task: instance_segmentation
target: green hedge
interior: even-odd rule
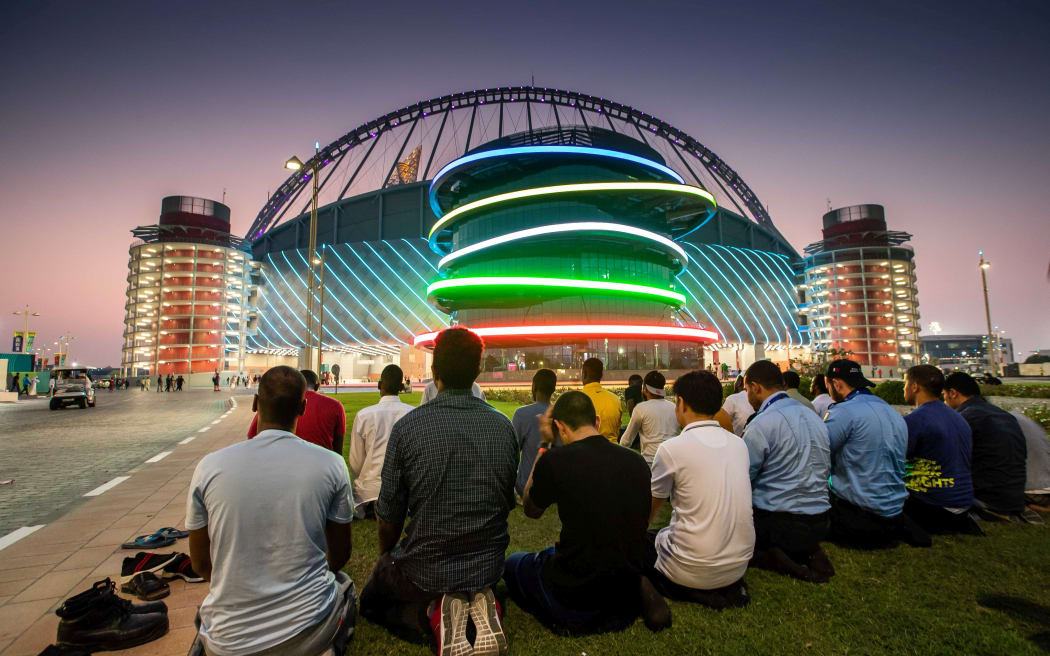
[[[1022,383],[1005,383],[1001,385],[980,385],[982,395],[986,396],[996,396],[1026,398],[1037,398],[1050,399],[1050,384]]]
[[[1046,405],[1042,405],[1040,406],[1032,406],[1023,410],[1024,414],[1042,425],[1044,429],[1050,432],[1050,406]]]
[[[873,390],[873,393],[892,405],[905,405],[904,392],[904,385],[903,381],[895,380],[889,380],[878,384]]]

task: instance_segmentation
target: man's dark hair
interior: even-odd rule
[[[935,397],[940,397],[945,384],[945,377],[942,371],[938,367],[927,364],[920,364],[907,369],[906,376],[909,382],[913,382],[927,393]]]
[[[655,370],[647,373],[643,381],[645,385],[662,390],[666,384],[666,380],[663,374]]]
[[[783,389],[785,386],[784,376],[779,367],[769,360],[760,360],[753,363],[745,372],[745,380],[749,383],[757,383],[767,389]]]
[[[537,394],[549,398],[553,393],[556,387],[557,381],[556,375],[554,371],[550,369],[545,368],[537,371],[534,375],[532,381],[533,388]]]
[[[734,383],[734,393],[738,393],[744,389],[744,375],[740,373],[737,377]]]
[[[824,373],[818,373],[813,377],[813,382],[815,389],[818,393],[828,393],[828,390]]]
[[[597,358],[589,358],[584,361],[581,370],[581,376],[584,381],[601,381],[603,374],[604,366],[602,361]]]
[[[786,388],[791,389],[797,389],[800,387],[801,381],[800,375],[794,371],[790,370],[782,373],[782,375]]]
[[[319,380],[317,374],[313,371],[308,369],[299,370],[306,381],[308,391],[309,390],[316,390],[319,386]]]
[[[963,396],[968,397],[978,396],[981,394],[979,385],[973,377],[964,372],[956,371],[945,377],[943,383],[943,389],[953,389]]]
[[[643,379],[641,375],[637,374],[631,374],[628,379],[628,385],[630,386],[635,385],[639,385],[643,384]]]
[[[713,416],[721,408],[723,400],[721,383],[713,373],[703,370],[696,370],[683,375],[677,378],[673,386],[673,394],[695,413],[707,416]]]
[[[404,384],[404,375],[403,371],[398,365],[390,364],[383,369],[380,376],[379,383],[380,390],[387,394],[398,394],[401,390]]]
[[[569,391],[560,395],[552,410],[552,420],[557,420],[566,424],[570,429],[575,430],[583,426],[593,426],[597,417],[595,409],[590,397],[580,391]]]
[[[453,327],[441,331],[435,339],[433,355],[433,370],[436,378],[440,379],[444,387],[454,389],[470,389],[480,371],[481,358],[484,347],[482,340],[476,333],[461,327]]]
[[[307,385],[306,380],[300,372],[289,366],[277,366],[266,371],[260,379],[257,394],[257,410],[260,422],[289,427],[293,424],[300,412]]]

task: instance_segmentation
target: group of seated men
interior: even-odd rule
[[[190,488],[187,519],[192,564],[212,585],[200,609],[196,649],[211,656],[341,654],[353,631],[357,604],[355,584],[341,571],[351,557],[351,518],[376,517],[380,554],[360,595],[360,614],[400,635],[433,636],[439,655],[504,654],[508,644],[494,587],[502,578],[513,601],[553,629],[575,634],[618,630],[640,617],[652,631],[671,626],[671,613],[663,597],[725,608],[749,603],[744,577],[749,564],[820,583],[835,573],[819,543],[828,537],[871,548],[899,540],[929,546],[928,532],[980,532],[966,511],[973,505],[991,514],[1013,514],[1024,501],[1024,437],[1018,450],[986,446],[979,430],[1007,431],[1006,421],[960,378],[945,380],[934,367],[909,370],[905,394],[918,408],[907,420],[872,393],[857,364],[844,359],[830,364],[825,378],[832,404],[825,418],[793,398],[778,365],[763,360],[748,367],[740,389],[753,412],[742,420],[741,438],[729,431],[743,412],[722,400],[722,385],[710,371],[692,371],[673,382],[674,403],[664,399],[664,378],[651,371],[621,438],[619,399],[601,387],[601,362],[586,364],[584,392],[563,392],[554,404],[555,372],[541,369],[533,379],[534,404],[519,409],[511,421],[472,391],[481,365],[483,341],[465,328],[449,328],[435,340],[433,367],[436,394],[416,409],[397,400],[403,372],[387,367],[379,382],[381,401],[356,415],[349,448],[354,484],[337,449],[346,427],[308,391],[304,375],[288,367],[274,367],[259,380],[254,438],[210,454],[200,461]],[[562,532],[556,545],[508,556],[508,518],[518,499],[530,519],[556,504]],[[671,524],[658,532],[647,529],[664,504],[672,506]],[[972,465],[985,451],[1003,461],[985,472]],[[299,423],[323,436],[314,445],[296,437]],[[1015,453],[1021,454],[1020,496],[1016,486]],[[620,447],[639,437],[642,453]],[[941,386],[952,409],[938,401]]]

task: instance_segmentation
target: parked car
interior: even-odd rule
[[[81,408],[94,407],[96,403],[95,391],[90,377],[85,367],[59,367],[51,370],[51,375],[56,381],[53,396],[50,401],[50,409],[55,410],[68,405],[76,404]]]

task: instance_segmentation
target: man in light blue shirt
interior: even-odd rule
[[[802,580],[821,583],[828,581],[835,571],[818,543],[826,537],[829,526],[829,503],[827,485],[830,463],[828,433],[819,417],[811,409],[787,396],[784,377],[778,366],[767,360],[754,362],[747,370],[744,377],[748,400],[757,411],[744,431],[743,440],[749,451],[756,543],[752,566],[787,574]]]
[[[193,569],[212,584],[200,607],[197,645],[208,656],[274,656],[294,654],[344,653],[354,625],[356,595],[352,581],[341,570],[351,557],[351,488],[345,461],[338,454],[295,437],[296,423],[305,410],[306,380],[299,371],[280,365],[264,373],[252,408],[258,412],[258,436],[206,455],[196,467],[188,495],[186,526],[189,531],[189,550]]]
[[[515,489],[519,502],[524,495],[524,491],[542,442],[539,424],[539,417],[545,414],[550,406],[550,401],[556,387],[557,381],[555,372],[549,369],[539,369],[534,376],[532,383],[532,396],[535,403],[516,409],[512,421],[520,452],[520,456],[515,485]]]
[[[831,449],[831,534],[836,540],[864,548],[891,547],[899,538],[915,546],[931,546],[930,536],[901,512],[908,495],[904,480],[908,439],[907,424],[899,413],[867,389],[875,385],[863,377],[859,363],[843,359],[831,362],[825,375],[829,391],[836,403],[829,408],[825,421]]]

